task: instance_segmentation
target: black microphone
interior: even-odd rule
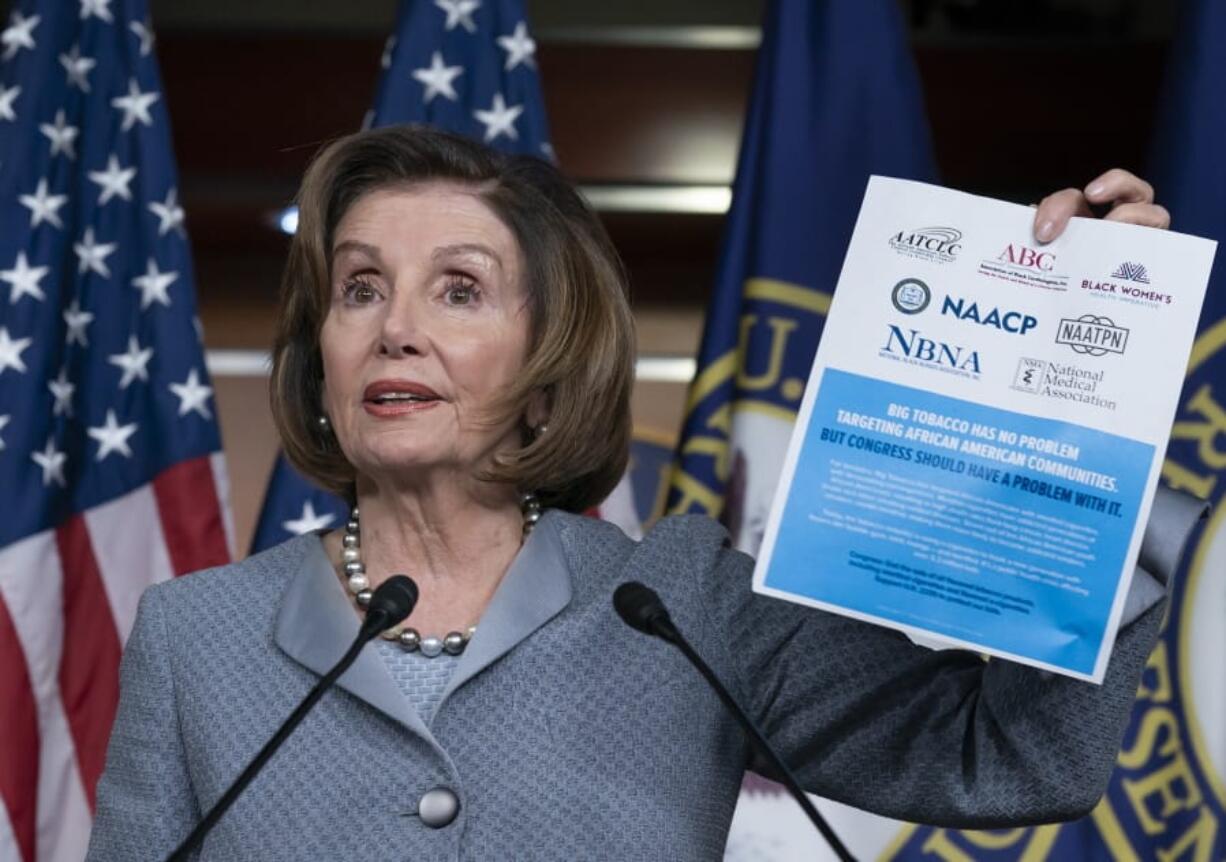
[[[741,726],[757,751],[769,762],[800,806],[842,862],[856,862],[854,858],[813,805],[793,773],[774,750],[762,732],[737,702],[708,665],[693,649],[674,624],[667,609],[655,591],[641,583],[632,581],[621,584],[614,592],[613,602],[616,612],[627,625],[641,632],[658,637],[676,646],[704,677]]]
[[[406,575],[397,574],[390,577],[375,590],[367,607],[367,612],[358,635],[347,651],[331,670],[323,676],[228,789],[171,855],[165,862],[185,862],[219,820],[323,695],[356,659],[365,644],[379,634],[407,617],[413,609],[419,597],[418,586]]]

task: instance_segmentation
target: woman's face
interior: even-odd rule
[[[490,408],[523,366],[529,338],[529,320],[520,250],[511,232],[475,194],[457,185],[437,182],[370,192],[348,208],[335,231],[330,278],[331,300],[320,336],[324,373],[324,406],[344,454],[362,475],[424,478],[432,470],[470,473],[501,448],[518,444],[517,422],[490,426]]]

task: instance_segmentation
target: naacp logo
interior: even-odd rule
[[[1021,312],[1009,310],[1002,311],[998,308],[981,309],[977,302],[968,302],[964,299],[946,295],[941,310],[941,315],[952,315],[963,321],[969,321],[1006,332],[1023,335],[1036,326],[1038,322],[1036,317]]]
[[[892,290],[891,297],[892,304],[899,312],[910,315],[920,313],[929,305],[931,298],[931,291],[924,282],[914,278],[907,278],[897,283]]]
[[[1076,353],[1098,357],[1111,353],[1124,354],[1129,333],[1128,329],[1116,326],[1110,318],[1088,314],[1075,319],[1061,319],[1056,336],[1056,343],[1067,345]]]
[[[1139,263],[1129,262],[1123,262],[1112,273],[1110,277],[1145,284],[1150,284],[1150,279],[1145,266]]]
[[[941,263],[953,262],[961,248],[962,232],[952,227],[929,227],[907,231],[901,231],[890,238],[889,244],[895,251],[913,258]]]

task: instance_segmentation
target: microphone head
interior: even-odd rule
[[[655,591],[640,582],[632,581],[621,584],[614,592],[613,601],[615,610],[626,624],[637,630],[653,636],[667,637],[673,629],[668,611]]]
[[[367,607],[366,624],[370,626],[377,626],[375,633],[381,632],[400,622],[410,615],[418,600],[419,592],[417,585],[408,575],[397,574],[390,577],[375,590]]]

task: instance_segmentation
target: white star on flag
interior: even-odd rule
[[[112,0],[80,0],[80,19],[84,20],[90,17],[96,17],[108,23],[113,23],[113,18],[109,8],[109,4]]]
[[[535,67],[534,56],[536,48],[536,42],[529,36],[525,22],[521,21],[517,24],[513,34],[500,36],[496,41],[508,54],[504,70],[508,72],[521,63],[531,67]]]
[[[149,111],[150,106],[160,98],[160,94],[153,91],[142,93],[135,78],[131,78],[129,82],[129,91],[127,95],[111,99],[111,103],[114,108],[124,113],[121,130],[125,132],[131,129],[137,121],[146,126],[152,126],[153,121]]]
[[[462,66],[447,67],[440,52],[436,51],[432,55],[431,66],[413,70],[412,77],[425,85],[423,100],[427,104],[437,95],[442,95],[453,102],[459,98],[453,86],[454,79],[465,71]]]
[[[40,282],[49,272],[49,267],[45,266],[35,267],[30,267],[26,255],[20,250],[13,269],[0,271],[0,280],[7,282],[11,285],[10,304],[14,304],[24,295],[29,295],[40,301],[45,300],[45,295],[41,289]]]
[[[108,159],[107,168],[103,171],[88,171],[88,178],[100,186],[99,206],[104,205],[116,195],[126,200],[132,200],[132,196],[129,186],[138,171],[135,167],[121,168],[116,155],[112,153]]]
[[[39,182],[33,195],[21,195],[18,199],[20,203],[30,209],[31,229],[37,227],[41,222],[45,221],[62,230],[63,226],[57,211],[68,201],[67,195],[48,195],[47,181],[44,177]]]
[[[154,353],[153,348],[141,348],[135,335],[129,337],[128,349],[126,353],[115,354],[108,357],[108,362],[119,367],[123,371],[119,385],[120,389],[126,389],[135,378],[147,382],[149,378],[147,365]]]
[[[14,102],[21,90],[20,86],[15,86],[9,89],[0,86],[0,118],[9,121],[16,121],[16,114],[13,107]]]
[[[495,93],[492,107],[488,110],[480,110],[474,111],[474,115],[486,128],[484,139],[485,143],[490,143],[501,134],[505,134],[513,140],[518,140],[518,135],[514,126],[515,121],[523,111],[523,105],[507,106],[501,93]]]
[[[43,452],[35,452],[31,454],[31,458],[43,471],[42,479],[44,487],[48,486],[53,480],[62,487],[66,487],[66,481],[63,473],[63,469],[66,458],[65,453],[56,449],[52,438],[48,440]]]
[[[445,31],[451,31],[458,25],[462,26],[470,33],[476,32],[476,26],[470,15],[482,6],[479,0],[435,0],[435,5],[446,13]]]
[[[85,231],[81,242],[74,244],[74,250],[79,259],[78,273],[83,274],[89,269],[106,278],[110,278],[110,272],[105,262],[106,257],[113,253],[117,247],[115,243],[97,244],[95,240],[93,228],[89,227]]]
[[[96,60],[80,55],[79,45],[74,45],[69,53],[60,54],[60,61],[66,71],[68,85],[78,87],[81,91],[86,93],[90,92],[90,88],[87,75],[96,65]]]
[[[8,329],[0,326],[0,377],[9,367],[20,373],[26,372],[26,367],[21,357],[21,353],[33,342],[31,338],[12,339],[9,334]]]
[[[381,58],[381,67],[385,70],[389,68],[391,64],[393,53],[396,43],[396,34],[388,35]]]
[[[57,112],[54,125],[47,123],[40,124],[40,131],[50,140],[51,146],[50,155],[54,157],[61,152],[67,154],[70,159],[75,159],[74,141],[79,134],[79,128],[66,124],[65,112],[61,109]]]
[[[161,273],[154,258],[148,258],[147,263],[147,270],[145,274],[132,280],[132,285],[141,291],[140,307],[142,311],[146,310],[151,303],[157,302],[167,307],[171,307],[171,301],[168,294],[168,288],[178,277],[178,272]]]
[[[137,36],[140,41],[140,55],[143,57],[148,56],[151,52],[155,42],[155,37],[148,19],[144,22],[134,21],[129,24],[129,29]]]
[[[5,48],[0,58],[6,61],[11,60],[21,48],[34,49],[36,45],[32,36],[33,29],[39,24],[41,17],[37,15],[26,18],[18,11],[14,11],[11,16],[11,25],[0,34],[0,42]]]
[[[9,424],[11,417],[10,415],[0,415],[0,432]],[[0,451],[6,447],[2,437],[0,437]]]
[[[333,514],[327,512],[317,515],[310,500],[306,500],[300,518],[286,521],[282,523],[283,528],[294,535],[301,535],[327,527],[336,518]]]
[[[126,457],[132,457],[132,453],[126,441],[137,429],[137,424],[133,423],[121,426],[117,422],[114,410],[108,410],[105,425],[86,428],[89,436],[99,441],[100,446],[96,456],[96,461],[101,461],[112,452],[118,452]]]
[[[183,208],[177,204],[177,189],[171,187],[163,204],[155,201],[148,204],[148,209],[159,218],[158,233],[159,237],[164,235],[171,230],[175,230],[182,235],[183,231],[182,227],[185,215]]]
[[[68,380],[66,367],[61,369],[57,378],[48,382],[48,387],[54,398],[53,415],[58,417],[62,413],[72,417],[71,399],[75,390],[75,385]]]
[[[173,394],[180,399],[178,414],[181,418],[193,410],[206,419],[211,419],[211,414],[207,406],[207,400],[212,392],[212,388],[200,383],[197,370],[192,369],[184,383],[170,383],[169,387]]]
[[[80,310],[79,302],[75,297],[69,308],[62,313],[68,329],[66,340],[66,344],[78,343],[83,347],[89,347],[85,329],[94,318],[92,313]]]

